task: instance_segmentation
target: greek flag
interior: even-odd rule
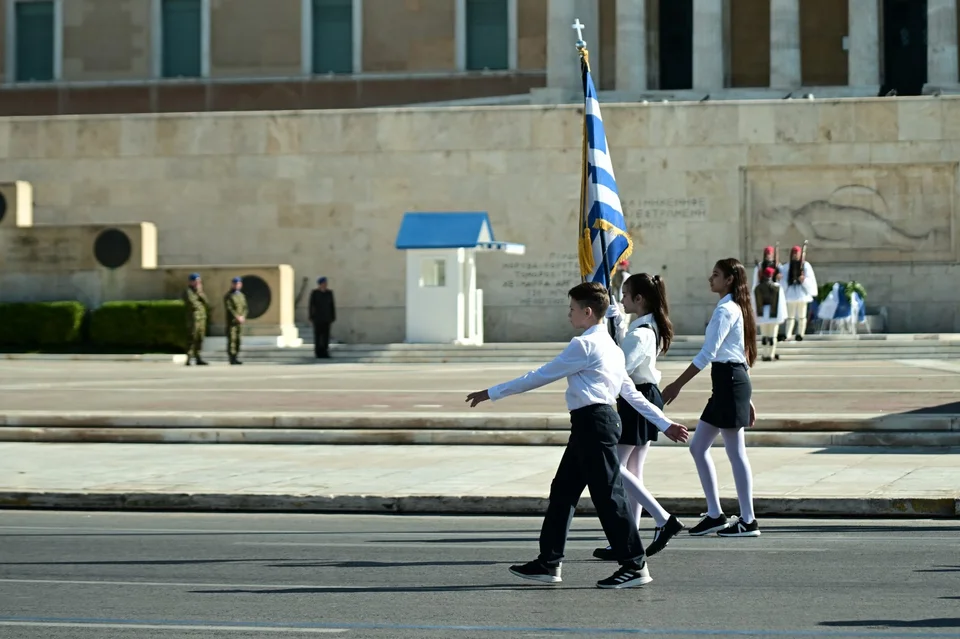
[[[581,276],[584,281],[599,282],[609,289],[612,274],[619,261],[630,256],[633,250],[633,243],[627,231],[608,147],[596,89],[589,68],[588,61],[581,59],[585,100],[584,118],[583,171],[581,189],[581,206],[578,239],[578,248]]]

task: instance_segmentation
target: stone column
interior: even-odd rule
[[[770,0],[770,87],[790,89],[799,88],[802,83],[800,28],[800,0]]]
[[[647,90],[647,73],[646,0],[616,0],[616,91],[621,92],[641,92]]]
[[[927,6],[928,54],[928,74],[927,83],[934,86],[944,86],[957,85],[960,81],[958,74],[957,10],[957,0],[928,0]]]
[[[880,86],[880,4],[883,0],[848,0],[848,18],[849,24],[848,47],[848,86]]]
[[[556,90],[565,94],[582,93],[580,75],[579,57],[576,48],[577,32],[571,27],[578,18],[585,26],[583,36],[590,54],[591,70],[595,83],[599,83],[600,44],[599,39],[599,15],[598,0],[551,0],[548,4],[547,45],[547,88]]]
[[[724,83],[723,4],[723,0],[695,0],[693,4],[693,88],[697,90],[710,90],[723,89]]]

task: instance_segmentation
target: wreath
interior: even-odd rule
[[[859,295],[862,301],[866,301],[867,295],[865,289],[859,282],[853,281],[847,282],[829,282],[819,287],[817,302],[822,303],[832,291],[835,284],[839,284],[840,288],[848,302],[852,301],[852,296],[855,291]]]

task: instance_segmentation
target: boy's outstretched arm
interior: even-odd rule
[[[575,338],[554,360],[513,380],[496,385],[486,390],[478,391],[469,394],[466,400],[473,407],[482,402],[488,400],[496,401],[508,396],[518,394],[541,387],[574,374],[584,368],[588,363],[588,358],[584,345]]]

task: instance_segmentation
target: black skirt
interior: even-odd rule
[[[622,432],[620,437],[619,444],[624,445],[640,446],[658,439],[659,429],[639,413],[622,397],[617,397],[617,408],[622,424]],[[658,408],[663,409],[664,403],[659,389],[655,383],[636,384],[637,390],[641,392],[645,398]]]
[[[749,423],[752,386],[747,365],[743,363],[714,362],[711,367],[712,394],[700,418],[704,422],[720,429],[735,429],[748,427]]]

